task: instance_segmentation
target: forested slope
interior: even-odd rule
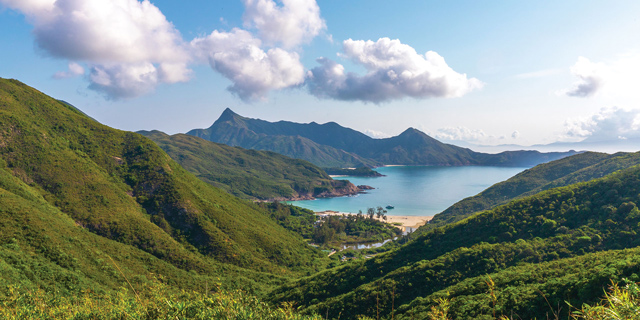
[[[227,284],[242,283],[248,288],[269,286],[287,276],[310,271],[322,259],[319,252],[269,218],[269,214],[254,204],[237,198],[198,179],[178,165],[152,141],[136,133],[119,131],[97,123],[74,108],[51,98],[17,81],[0,79],[0,210],[0,247],[4,255],[0,263],[8,276],[1,278],[8,283],[25,282],[37,287],[47,282],[54,286],[67,286],[71,291],[97,287],[110,288],[121,285],[121,278],[107,254],[133,278],[143,279],[155,272],[165,275],[169,282],[189,286],[201,286],[202,278],[219,278]]]
[[[274,152],[245,149],[212,142],[194,136],[179,134],[170,136],[158,131],[141,131],[140,133],[154,141],[177,162],[200,179],[239,197],[255,199],[307,199],[315,197],[321,197],[351,195],[357,194],[358,190],[353,184],[343,180],[333,180],[321,169],[307,161],[289,158]]]
[[[518,198],[535,194],[541,191],[599,178],[616,171],[640,164],[640,153],[620,153],[612,154],[589,152],[588,152],[542,164],[526,170],[505,181],[495,184],[477,195],[461,200],[437,215],[426,225],[418,229],[418,233],[424,232],[446,224],[461,220],[477,212],[491,208]]]
[[[441,297],[443,292],[455,290],[457,307],[453,309],[454,319],[476,318],[489,310],[470,306],[477,300],[473,296],[487,291],[486,274],[494,274],[500,281],[499,290],[510,293],[497,297],[505,315],[512,311],[530,317],[544,318],[546,309],[530,308],[531,304],[539,304],[541,300],[531,296],[532,286],[546,289],[553,305],[567,300],[576,306],[583,302],[593,302],[609,278],[618,279],[623,275],[631,277],[640,270],[635,254],[637,249],[620,253],[612,251],[640,246],[639,228],[640,212],[636,205],[640,200],[640,167],[635,166],[592,181],[549,190],[479,213],[461,221],[429,231],[400,248],[368,260],[349,263],[342,267],[325,271],[277,290],[273,294],[275,301],[294,301],[309,311],[333,310],[334,317],[341,311],[341,318],[354,318],[359,314],[369,315],[383,304],[385,316],[390,316],[392,300],[399,313],[410,319],[409,311],[427,310],[435,301],[424,297]],[[585,270],[609,270],[605,273],[577,281],[571,275],[585,261]],[[614,263],[608,259],[615,256],[622,261],[630,262]],[[526,293],[529,298],[519,299],[519,295]],[[517,280],[509,278],[519,273]]]

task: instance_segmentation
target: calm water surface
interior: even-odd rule
[[[475,195],[494,184],[505,180],[528,168],[482,167],[477,166],[455,167],[415,166],[392,166],[379,168],[375,170],[387,176],[370,178],[356,177],[338,177],[334,179],[346,179],[357,185],[369,185],[377,189],[367,191],[367,193],[351,197],[327,198],[321,199],[289,202],[298,206],[317,211],[331,210],[343,212],[357,212],[361,209],[364,213],[368,207],[393,205],[396,209],[388,210],[388,215],[406,215],[429,216],[435,215],[461,199]]]

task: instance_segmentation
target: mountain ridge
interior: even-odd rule
[[[207,129],[193,129],[186,133],[214,142],[251,149],[272,151],[291,157],[306,160],[322,167],[350,167],[365,166],[374,167],[382,165],[425,165],[448,166],[483,165],[492,166],[519,166],[526,167],[572,155],[575,151],[549,153],[542,153],[535,151],[508,151],[497,154],[489,154],[476,152],[470,149],[443,143],[414,128],[408,128],[397,136],[380,139],[375,139],[355,130],[342,126],[335,122],[320,124],[313,122],[304,124],[287,121],[269,122],[264,120],[242,117],[227,107],[218,119]]]
[[[245,149],[240,147],[234,147],[213,142],[193,136],[183,134],[167,135],[161,131],[137,131],[156,143],[176,161],[203,181],[225,190],[236,196],[253,199],[286,201],[291,200],[307,200],[319,197],[328,197],[354,195],[358,194],[359,189],[348,181],[342,180],[334,180],[321,169],[306,161],[297,159],[293,159],[274,152]]]

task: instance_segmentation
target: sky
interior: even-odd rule
[[[267,120],[323,123],[333,121],[377,138],[396,135],[412,126],[442,141],[488,145],[509,144],[528,145],[567,141],[610,141],[640,138],[640,6],[640,1],[497,1],[261,0],[192,0],[188,1],[88,0],[0,0],[0,77],[17,79],[55,98],[69,102],[102,123],[121,130],[159,130],[172,134],[210,126],[227,106],[242,116]]]

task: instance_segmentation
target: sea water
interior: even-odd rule
[[[494,184],[505,180],[526,169],[521,167],[495,167],[473,166],[451,167],[429,166],[388,166],[375,169],[386,177],[337,177],[333,179],[346,179],[357,185],[367,185],[376,188],[365,193],[353,196],[289,202],[298,206],[316,211],[323,211],[327,210],[356,213],[361,209],[366,214],[367,208],[392,205],[396,208],[388,210],[387,215],[432,216],[441,212],[453,204],[467,197],[475,195]]]

